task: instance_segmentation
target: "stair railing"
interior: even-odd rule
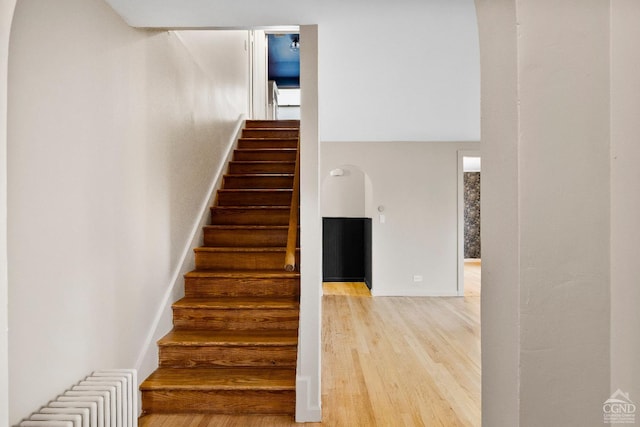
[[[299,204],[300,194],[300,137],[298,137],[293,189],[290,211],[288,232],[287,239],[287,243],[284,269],[287,271],[295,271],[296,267],[296,254],[298,235]]]

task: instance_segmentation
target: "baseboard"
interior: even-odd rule
[[[311,382],[308,377],[302,376],[297,376],[296,381],[296,410],[295,421],[299,423],[312,422],[322,422],[322,412],[320,402],[314,403],[310,402],[310,398],[313,394],[310,389],[311,385]]]
[[[374,288],[371,291],[372,296],[377,297],[459,297],[457,290],[451,291],[431,291],[425,290],[397,289],[384,289],[382,290]]]

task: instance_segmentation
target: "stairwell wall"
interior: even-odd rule
[[[190,41],[171,32],[130,29],[102,0],[23,0],[17,5],[10,46],[8,107],[9,345],[9,419],[14,423],[96,368],[133,367],[176,268],[206,194],[240,114],[247,112],[245,32],[210,33],[220,48],[208,54],[217,59],[202,66],[194,57],[198,50],[185,47]]]
[[[8,298],[7,261],[7,207],[6,200],[7,196],[6,179],[6,146],[7,96],[8,50],[11,24],[13,17],[16,0],[0,0],[0,427],[8,427],[8,398],[9,394],[8,385]]]

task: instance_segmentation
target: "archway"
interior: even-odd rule
[[[323,282],[364,282],[370,291],[373,285],[372,238],[373,186],[369,177],[360,167],[354,165],[346,164],[332,167],[330,171],[325,173],[322,181],[321,204],[321,214],[323,218]]]

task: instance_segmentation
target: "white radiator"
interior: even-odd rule
[[[106,370],[96,371],[81,381],[18,424],[19,427],[138,427],[138,395],[136,370],[128,369],[120,370]]]

